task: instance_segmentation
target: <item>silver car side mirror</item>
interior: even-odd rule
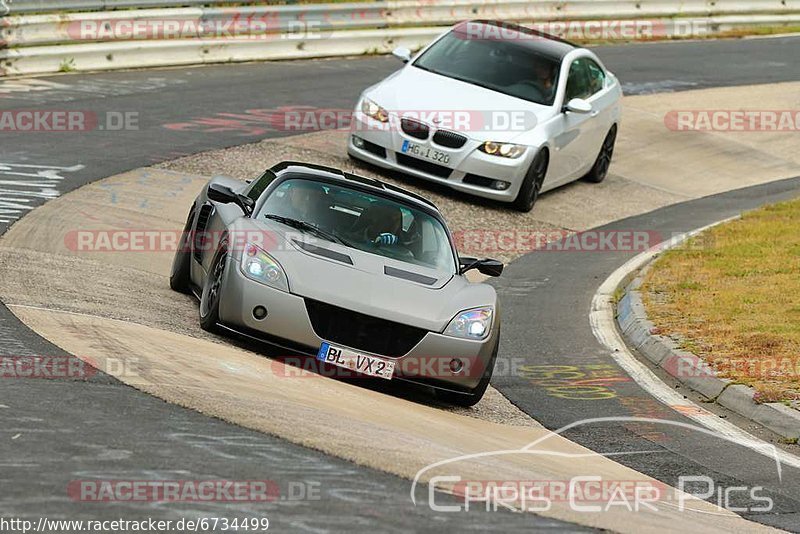
[[[393,50],[392,55],[400,60],[404,63],[408,63],[411,59],[411,52],[409,48],[403,47],[398,47]]]
[[[585,100],[578,98],[570,99],[564,107],[564,110],[569,111],[574,113],[585,114],[590,113],[593,109],[591,104]]]

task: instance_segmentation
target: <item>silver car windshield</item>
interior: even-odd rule
[[[315,237],[396,260],[451,273],[456,271],[454,255],[446,230],[440,221],[425,212],[408,205],[356,189],[300,178],[285,180],[269,195],[256,218],[262,220],[269,219],[285,224]]]
[[[413,64],[414,67],[459,80],[542,105],[552,105],[555,97],[559,67],[559,62],[536,53],[527,41],[521,40],[476,39],[455,30],[444,36],[423,53]]]

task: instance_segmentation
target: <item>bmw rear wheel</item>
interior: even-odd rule
[[[603,181],[607,174],[613,154],[617,130],[617,126],[613,125],[609,131],[605,139],[595,162],[591,170],[584,177],[585,180],[592,183],[599,183]]]

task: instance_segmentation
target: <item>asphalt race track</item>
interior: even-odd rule
[[[593,335],[588,319],[592,298],[599,284],[636,252],[535,251],[512,263],[502,277],[493,282],[501,293],[507,316],[525,318],[505,322],[502,343],[504,359],[517,358],[542,370],[527,376],[501,376],[492,382],[509,399],[550,429],[558,429],[580,420],[609,417],[644,417],[693,424],[690,420],[657,401],[630,379]],[[621,421],[582,424],[563,433],[566,437],[599,452],[651,451],[645,455],[629,454],[616,457],[617,461],[674,486],[681,475],[704,476],[714,479],[716,488],[764,486],[775,503],[775,509],[768,515],[739,513],[752,520],[794,531],[800,530],[800,470],[785,466],[780,478],[774,460],[728,441],[667,424],[641,423]],[[800,177],[743,189],[670,206],[639,216],[618,221],[598,229],[603,232],[643,230],[669,236],[699,228],[761,205],[797,197],[800,192]],[[556,389],[554,396],[548,388],[530,386],[543,379],[569,376],[569,372],[590,374],[593,369],[609,369],[606,379],[588,382],[594,386],[570,394],[564,389]],[[744,509],[756,506],[748,496],[727,504]],[[606,398],[598,388],[613,383],[613,398]],[[559,375],[546,376],[547,371],[569,371]]]
[[[323,490],[321,500],[279,503],[281,522],[293,530],[335,530],[374,531],[377,523],[386,531],[482,530],[505,532],[522,528],[584,530],[574,526],[528,514],[438,514],[409,502],[407,480],[346,462],[168,404],[138,392],[102,374],[87,381],[5,381],[0,393],[4,440],[24,433],[25,449],[10,448],[3,456],[3,492],[0,502],[7,514],[32,518],[42,516],[109,518],[137,513],[166,518],[258,512],[249,505],[213,504],[163,508],[148,502],[99,507],[72,501],[65,493],[53,491],[80,477],[195,479],[272,479],[282,486],[299,479],[319,482]],[[113,174],[194,153],[291,134],[254,119],[252,110],[299,106],[348,110],[363,87],[375,82],[399,66],[393,58],[352,59],[221,66],[62,76],[0,82],[0,109],[92,110],[103,127],[79,134],[43,132],[0,133],[0,221],[0,231],[44,200]],[[498,282],[508,317],[524,317],[536,327],[509,320],[505,322],[502,359],[522,357],[534,365],[614,365],[592,335],[587,317],[593,293],[606,276],[628,258],[629,253],[602,253],[582,262],[570,254],[531,254],[512,265]],[[758,454],[671,428],[625,428],[598,425],[570,430],[565,436],[598,452],[652,450],[649,454],[618,457],[617,461],[672,485],[678,472],[711,477],[719,487],[762,484],[776,502],[777,514],[745,516],[762,523],[800,531],[800,473],[787,467],[778,481],[773,464]],[[599,48],[600,57],[622,79],[628,94],[800,80],[800,64],[791,61],[800,45],[800,37],[633,45]],[[616,384],[618,395],[611,413],[607,404],[549,396],[522,377],[499,377],[492,383],[517,405],[551,430],[589,416],[642,415],[680,420],[680,416],[653,400],[631,380]],[[783,181],[677,205],[610,225],[608,229],[644,228],[664,233],[690,230],[754,206],[800,193],[800,181]],[[60,350],[21,325],[5,307],[0,307],[0,347],[9,355],[61,354]],[[138,130],[115,131],[108,116],[138,112]],[[30,180],[42,182],[31,195]],[[530,288],[537,287],[535,300],[530,298]]]

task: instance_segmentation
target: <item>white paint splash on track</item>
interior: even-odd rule
[[[0,224],[8,224],[12,223],[37,206],[42,202],[60,196],[61,192],[60,186],[65,178],[64,173],[73,173],[83,169],[84,165],[78,164],[67,167],[35,164],[8,163],[0,162]]]

